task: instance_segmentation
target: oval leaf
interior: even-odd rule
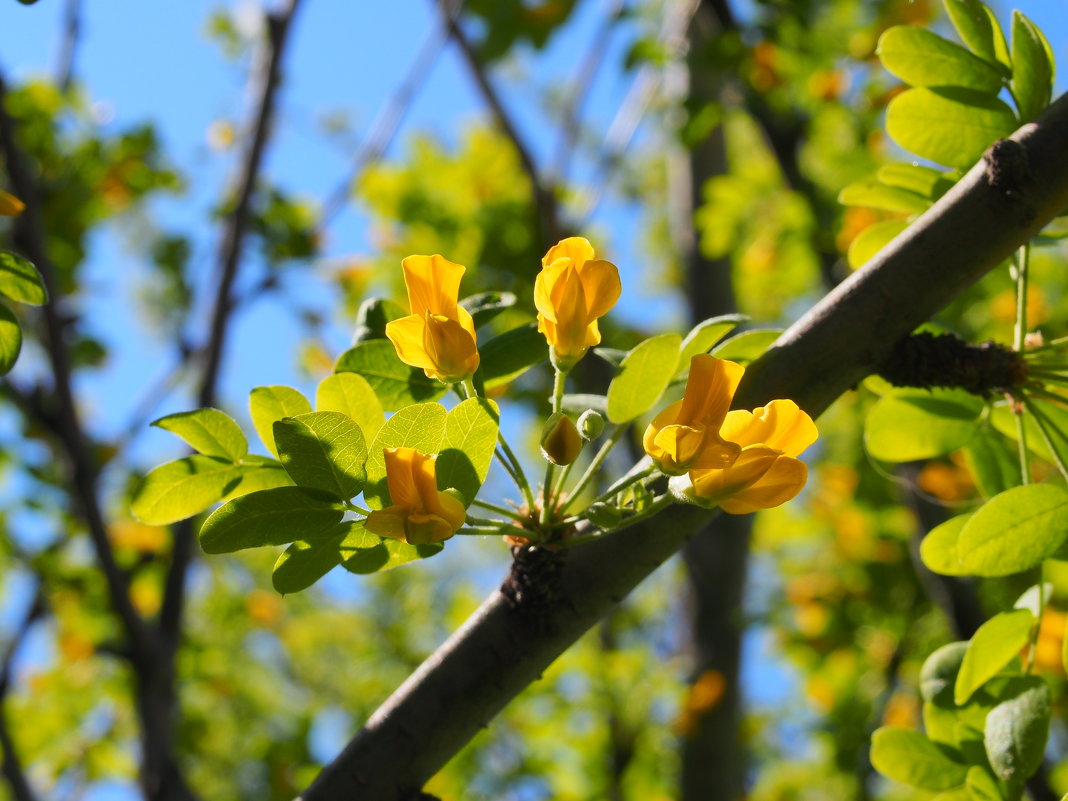
[[[278,461],[267,457],[256,455],[248,455],[237,465],[240,477],[238,483],[226,493],[222,500],[227,501],[237,497],[262,490],[294,485],[293,480]]]
[[[517,298],[513,292],[498,292],[488,291],[467,297],[459,301],[459,305],[465,308],[471,315],[476,329],[485,325],[505,310],[515,306]]]
[[[199,538],[203,550],[210,554],[227,553],[248,548],[286,544],[299,540],[311,540],[326,533],[341,521],[344,514],[344,506],[340,501],[297,487],[282,487],[253,493],[229,501],[210,515],[201,528]]]
[[[623,423],[632,420],[652,407],[659,399],[675,374],[682,338],[675,334],[663,334],[643,341],[629,352],[622,362],[620,372],[609,385],[607,396],[607,416],[612,423]]]
[[[487,476],[497,444],[499,421],[499,413],[496,403],[484,398],[470,398],[460,403],[447,414],[444,439],[441,451],[436,463],[437,486],[441,490],[451,488],[459,491],[468,506],[473,501]]]
[[[1002,87],[1002,71],[987,60],[978,57],[964,48],[926,29],[912,26],[894,26],[885,31],[879,39],[877,53],[886,69],[909,85],[919,87],[960,87],[995,95]]]
[[[863,229],[850,243],[847,254],[847,261],[850,266],[855,269],[859,268],[873,257],[908,227],[908,222],[904,220],[885,220],[873,224]]]
[[[367,450],[361,429],[350,417],[339,412],[324,411],[310,413],[277,421],[274,425],[274,435],[281,463],[298,486],[324,491],[340,499],[351,499],[362,489],[366,476],[364,465],[367,457]]]
[[[999,703],[987,715],[984,734],[987,756],[995,773],[1004,781],[1021,782],[1034,774],[1042,763],[1048,734],[1052,707],[1051,692],[1045,680],[1035,676],[1023,676],[1013,680],[1010,690],[1012,697]]]
[[[0,250],[0,294],[19,302],[32,305],[42,305],[47,302],[48,297],[42,277],[32,263],[16,254]]]
[[[865,422],[864,440],[868,452],[876,459],[889,462],[903,462],[940,456],[963,446],[975,435],[983,409],[982,401],[962,391],[899,391],[881,398],[870,411]]]
[[[1011,134],[1018,125],[1012,109],[996,97],[961,89],[939,89],[915,88],[898,95],[889,104],[886,121],[887,132],[896,143],[919,156],[948,166],[966,168],[975,163],[990,144]]]
[[[234,461],[240,461],[248,452],[247,440],[237,423],[222,411],[211,407],[197,410],[169,415],[154,421],[152,425],[174,433],[197,451],[208,456],[214,456]]]
[[[748,320],[747,315],[735,314],[729,314],[707,319],[693,327],[683,340],[681,344],[676,371],[676,376],[688,372],[692,356],[709,352],[712,347],[740,324]]]
[[[948,15],[961,40],[978,56],[989,62],[996,63],[997,57],[994,42],[994,30],[985,8],[979,0],[943,0]]]
[[[356,325],[353,337],[353,344],[375,339],[386,339],[385,330],[386,325],[393,320],[406,316],[409,312],[400,305],[393,301],[381,298],[370,298],[362,302],[356,314]]]
[[[353,372],[343,372],[327,376],[318,386],[315,403],[317,411],[333,411],[345,414],[358,424],[366,441],[372,440],[384,421],[384,413],[380,402],[373,388],[361,375]]]
[[[917,164],[894,163],[881,166],[877,172],[877,177],[880,182],[888,186],[904,189],[930,200],[936,200],[952,187],[954,182],[937,170]]]
[[[957,542],[960,532],[971,517],[970,513],[957,516],[945,521],[929,531],[920,546],[920,555],[924,565],[934,573],[949,576],[961,576],[969,574],[960,563],[957,548]]]
[[[279,557],[272,571],[272,583],[276,591],[282,594],[298,592],[308,588],[342,561],[340,547],[349,533],[348,524],[341,524],[313,540],[299,540],[292,543]]]
[[[5,305],[0,302],[0,376],[10,371],[16,362],[21,349],[22,339],[22,332],[17,319],[12,311]]]
[[[842,189],[838,197],[838,202],[844,205],[879,209],[910,214],[921,213],[927,209],[931,203],[929,199],[906,189],[890,186],[878,182],[870,181],[850,185]]]
[[[366,464],[367,483],[364,489],[365,503],[372,509],[381,509],[388,505],[389,494],[386,479],[384,452],[386,448],[408,447],[425,454],[436,454],[440,450],[446,427],[446,410],[438,403],[425,403],[408,406],[398,411],[383,425],[370,447]]]
[[[131,510],[138,519],[153,525],[165,525],[193,516],[218,502],[240,482],[241,468],[228,460],[197,454],[164,464],[148,473],[134,492]]]
[[[1020,652],[1028,642],[1035,618],[1028,609],[1020,609],[996,615],[978,628],[970,641],[955,682],[954,701],[958,706],[964,705],[976,690],[992,678]]]
[[[968,767],[951,760],[941,748],[920,732],[909,729],[894,727],[883,727],[873,733],[871,747],[871,763],[879,771],[890,778],[916,788],[930,790],[947,790],[963,784]]]
[[[423,545],[411,545],[397,540],[385,539],[372,548],[355,550],[352,555],[344,559],[342,564],[345,569],[357,574],[369,574],[393,568],[417,560],[431,557],[443,551],[444,543],[435,543]]]
[[[1068,491],[1061,485],[1039,484],[1013,488],[992,498],[977,511],[963,528],[958,539],[958,552],[963,568],[973,575],[988,577],[1011,575],[1038,565],[1044,559],[1055,554],[1068,536]]]
[[[719,358],[747,364],[759,358],[781,335],[783,329],[752,329],[739,334],[714,347],[711,353]]]
[[[278,455],[274,439],[273,424],[284,417],[295,417],[312,411],[311,405],[301,393],[291,387],[276,385],[256,387],[250,392],[250,415],[254,426],[261,440],[272,455]]]
[[[1054,69],[1051,47],[1039,28],[1018,10],[1014,10],[1012,17],[1012,72],[1011,89],[1023,121],[1028,121],[1038,116],[1049,105],[1053,84]]]
[[[335,366],[335,373],[352,372],[361,375],[373,389],[384,410],[393,411],[410,404],[440,398],[447,390],[447,385],[427,376],[423,370],[411,367],[400,361],[392,342],[381,339],[373,339],[359,343],[340,356]]]
[[[544,336],[538,332],[536,323],[529,323],[492,338],[479,347],[480,365],[476,378],[487,390],[506,384],[534,366],[548,360],[548,346]]]

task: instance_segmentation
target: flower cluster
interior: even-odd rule
[[[646,452],[663,473],[673,476],[671,490],[680,498],[706,506],[718,506],[728,513],[743,514],[777,506],[795,497],[807,482],[807,466],[796,457],[817,439],[818,432],[811,418],[791,400],[776,400],[752,411],[728,410],[744,370],[740,365],[701,353],[693,357],[683,399],[662,410],[648,426],[643,441]]]

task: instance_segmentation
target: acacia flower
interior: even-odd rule
[[[817,439],[818,433],[813,420],[792,401],[779,399],[751,411],[735,410],[727,414],[720,432],[725,439],[741,446],[741,451],[734,463],[725,469],[693,469],[689,474],[691,489],[685,491],[704,505],[717,505],[730,514],[744,514],[780,505],[796,496],[807,482],[807,466],[796,457]]]
[[[643,439],[644,449],[662,472],[668,475],[680,475],[693,468],[723,468],[729,466],[739,454],[740,447],[721,436],[720,429],[728,412],[735,391],[745,370],[739,364],[706,354],[697,354],[691,359],[689,375],[682,399],[664,408],[647,427]]]
[[[25,208],[23,202],[16,197],[0,189],[0,216],[8,216],[12,217],[19,216]]]
[[[426,455],[410,448],[401,447],[384,449],[387,483],[392,505],[384,509],[372,511],[365,521],[365,529],[382,537],[400,540],[413,545],[435,543],[449,538],[464,524],[466,511],[462,503],[450,494],[438,491],[436,481],[435,456]]]
[[[457,303],[460,280],[466,268],[436,254],[431,256],[415,255],[403,259],[402,265],[411,314],[387,324],[386,335],[395,347],[399,359],[410,366],[422,368],[428,377],[450,383],[464,380],[474,373],[479,364],[474,323],[470,313]]]
[[[611,262],[594,259],[594,250],[586,238],[570,237],[551,247],[542,260],[542,269],[535,281],[535,304],[538,311],[538,330],[544,334],[551,349],[553,363],[558,369],[566,371],[583,356],[589,347],[599,344],[601,340],[597,320],[608,312],[620,298],[621,288],[618,270]]]

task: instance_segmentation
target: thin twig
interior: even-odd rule
[[[56,73],[58,86],[65,92],[70,88],[73,79],[76,54],[81,38],[81,0],[66,0],[64,9],[62,38]]]
[[[520,135],[499,94],[490,81],[485,67],[463,29],[456,14],[450,11],[448,0],[437,0],[437,4],[451,39],[456,42],[474,81],[501,131],[514,147],[523,170],[530,182],[533,199],[538,217],[542,246],[546,248],[562,237],[562,230],[554,188],[544,182],[529,148]]]

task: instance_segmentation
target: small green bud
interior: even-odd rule
[[[540,444],[542,453],[547,460],[557,465],[568,465],[576,459],[583,445],[583,441],[574,423],[563,412],[556,412],[548,419],[543,427]]]
[[[603,432],[605,424],[602,416],[596,411],[589,409],[582,413],[578,419],[577,427],[582,438],[587,441],[591,441],[600,436]]]
[[[586,510],[585,515],[589,521],[596,526],[603,529],[610,529],[619,523],[621,519],[621,512],[617,507],[602,503],[594,503]]]

